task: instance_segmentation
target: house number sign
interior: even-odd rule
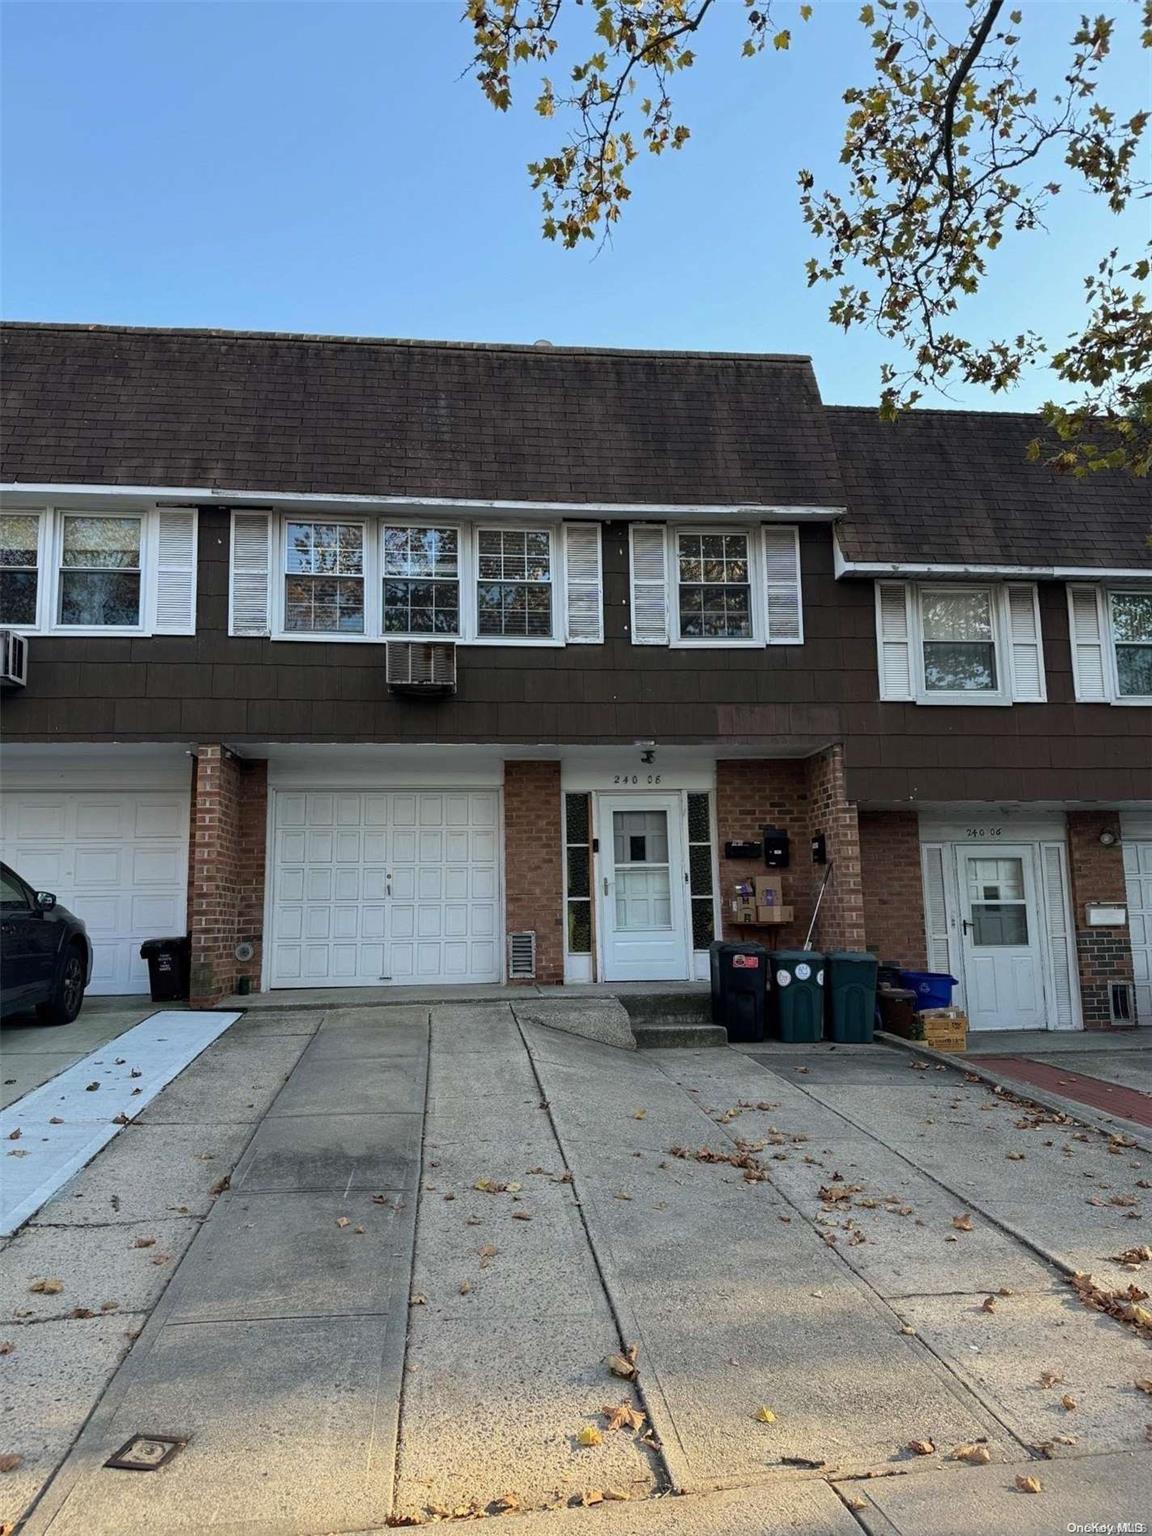
[[[644,785],[649,786],[659,786],[662,782],[662,775],[658,773],[618,773],[613,775],[612,782],[614,786],[629,787]]]
[[[968,840],[975,840],[982,841],[999,839],[1002,835],[1003,827],[966,827],[966,836]]]

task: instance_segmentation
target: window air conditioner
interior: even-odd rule
[[[386,647],[386,675],[388,688],[393,693],[428,696],[449,694],[456,692],[456,647],[453,642],[433,641],[389,641]]]
[[[27,637],[9,630],[0,630],[0,686],[8,688],[22,688],[26,686],[27,676]]]

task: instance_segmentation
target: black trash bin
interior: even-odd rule
[[[190,944],[187,937],[171,937],[146,941],[141,945],[140,956],[148,962],[151,999],[155,1001],[173,1001],[187,999],[189,991]]]
[[[765,1037],[766,995],[768,962],[767,951],[759,943],[714,941],[710,946],[712,1013],[713,1022],[725,1026],[730,1042],[761,1042]]]

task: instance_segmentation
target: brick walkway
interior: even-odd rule
[[[1152,1096],[1135,1089],[1107,1082],[1102,1079],[1022,1057],[981,1055],[978,1059],[980,1065],[1008,1076],[1058,1094],[1068,1099],[1144,1126],[1152,1127]]]

